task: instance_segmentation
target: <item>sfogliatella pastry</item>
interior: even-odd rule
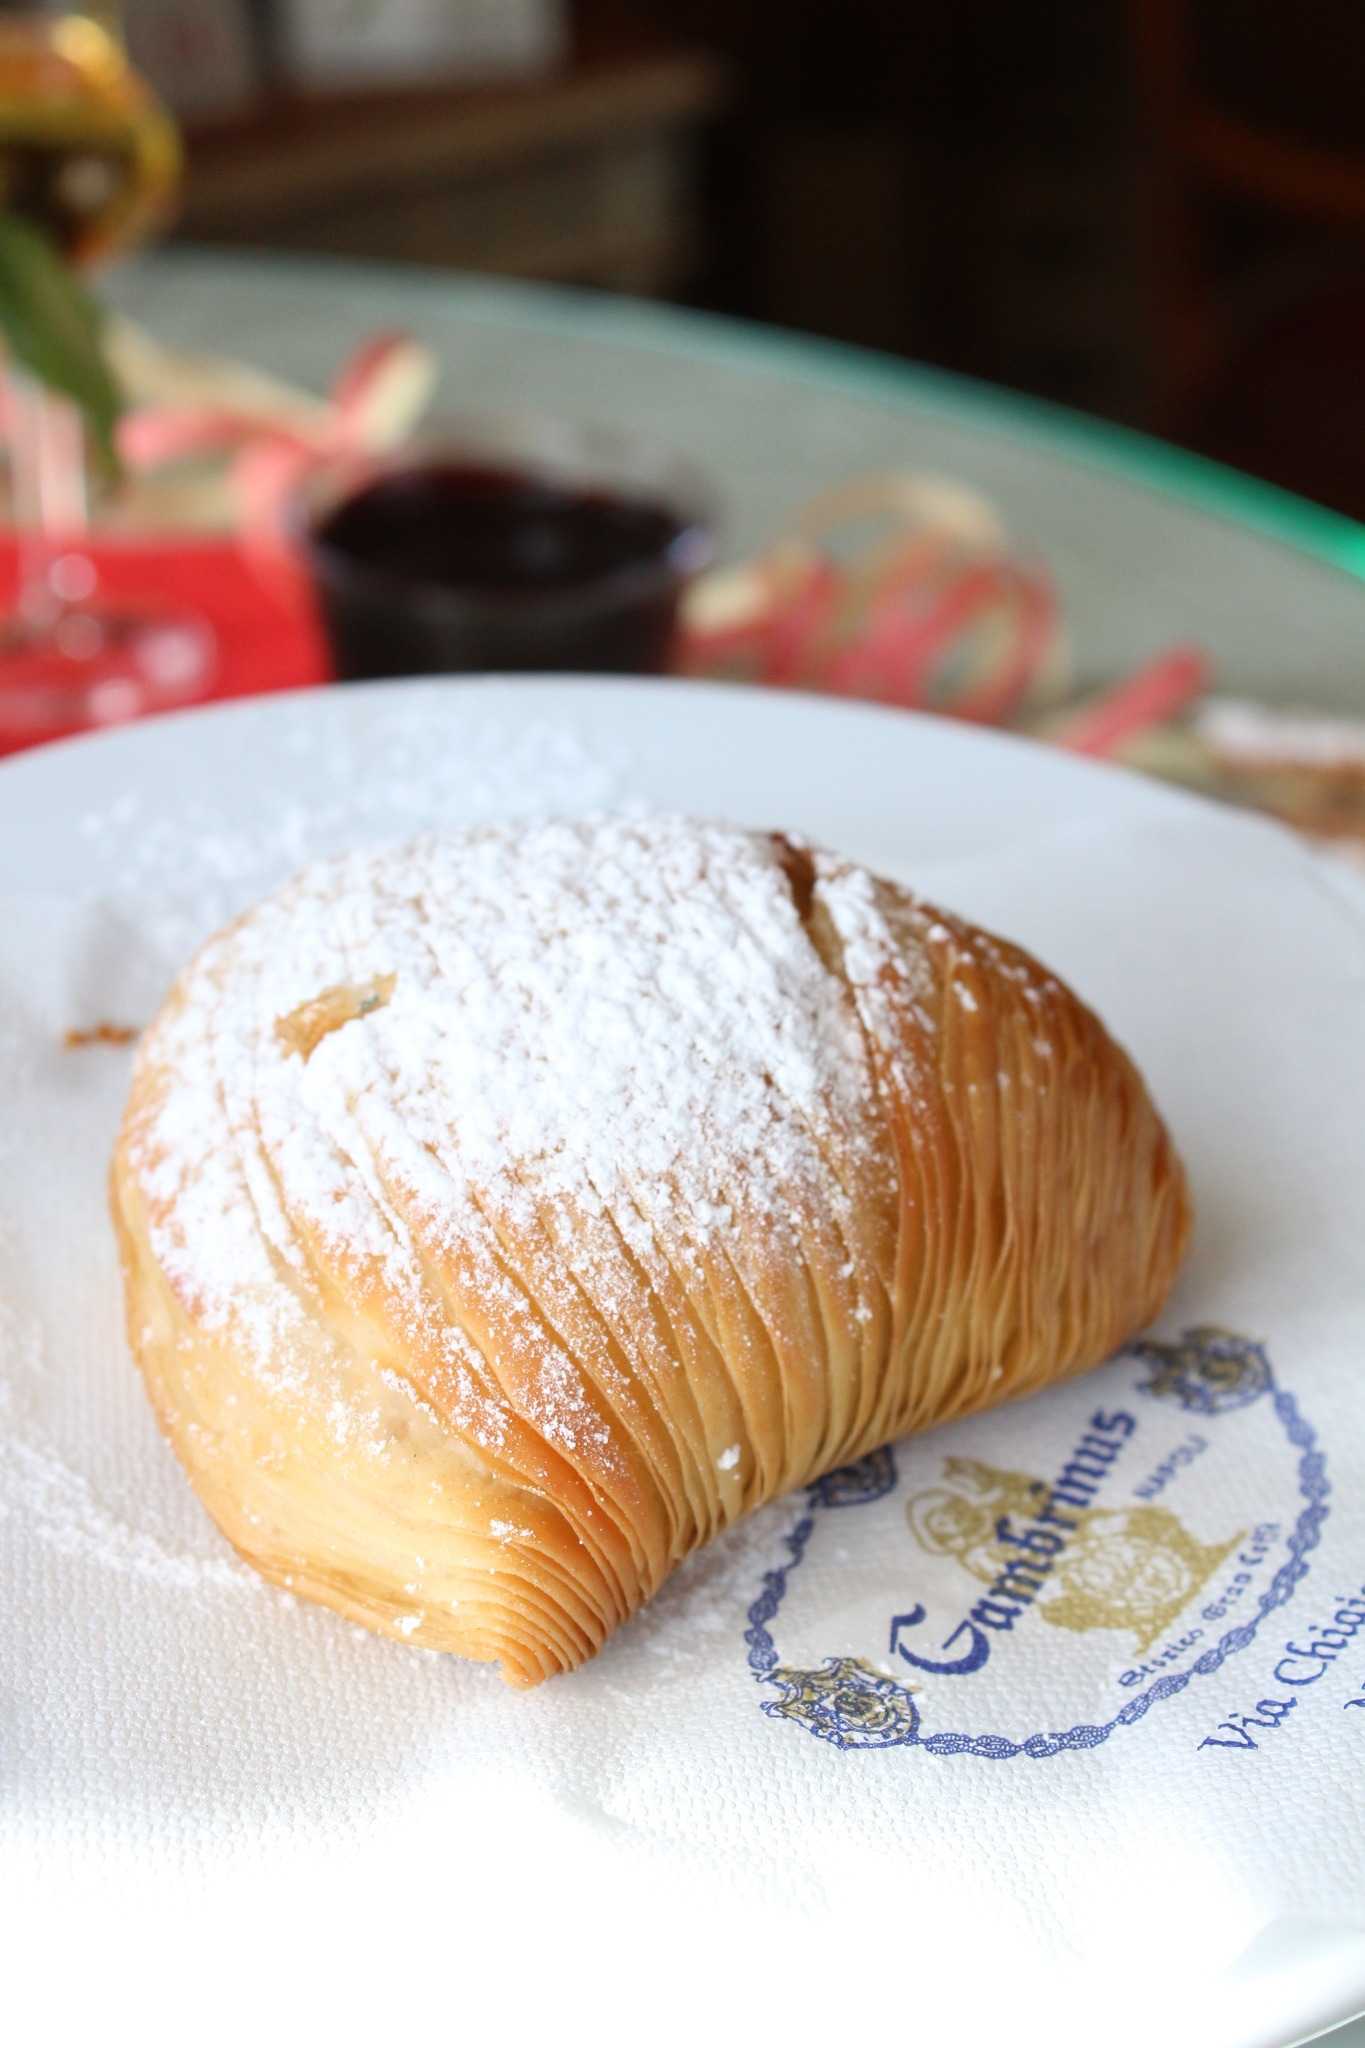
[[[904,1433],[1034,1390],[1100,1361],[1163,1303],[1188,1233],[1183,1171],[1134,1066],[1077,998],[1033,960],[852,863],[784,838],[664,817],[477,830],[317,864],[208,943],[182,976],[142,1045],[111,1179],[132,1343],[162,1423],[217,1524],[262,1574],[380,1631],[499,1665],[515,1686],[579,1665],[655,1590],[676,1562],[751,1508]]]

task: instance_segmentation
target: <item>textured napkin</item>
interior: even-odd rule
[[[311,852],[395,828],[385,790],[402,781],[408,825],[449,814],[450,788],[412,763],[245,832],[159,827],[130,804],[79,820],[110,882],[44,891],[0,877],[0,1619],[0,1878],[10,1976],[52,2015],[120,2006],[160,2041],[189,2010],[211,2039],[270,2015],[350,2038],[375,2027],[592,2024],[609,2038],[800,2027],[980,2041],[1171,2040],[1271,2048],[1365,2003],[1365,904],[1274,830],[1180,804],[1143,829],[1103,800],[988,850],[915,867],[925,893],[1021,939],[1077,984],[1136,1053],[1190,1163],[1199,1220],[1195,1253],[1161,1324],[1097,1374],[1019,1406],[892,1447],[763,1512],[687,1564],[589,1669],[520,1696],[489,1671],[377,1639],[261,1585],[216,1536],[156,1431],[125,1349],[103,1178],[131,1058],[119,1045],[63,1046],[68,1028],[144,1021],[189,945]],[[629,795],[629,778],[576,758],[567,742],[530,765],[505,747],[462,773],[460,815],[588,806]]]

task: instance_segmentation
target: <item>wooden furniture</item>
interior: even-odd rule
[[[1365,147],[1359,139],[1358,101],[1365,32],[1356,0],[1328,0],[1310,9],[1241,8],[1220,0],[1129,0],[1130,43],[1144,118],[1147,282],[1154,370],[1151,413],[1164,432],[1187,433],[1233,375],[1256,320],[1281,311],[1292,284],[1302,292],[1337,263],[1359,275],[1365,256]]]
[[[699,134],[723,101],[727,76],[719,61],[700,51],[646,45],[636,51],[579,55],[559,74],[532,82],[474,87],[458,82],[363,94],[279,95],[248,117],[191,128],[186,200],[178,231],[190,240],[421,262],[498,274],[598,285],[654,296],[683,288],[698,259],[700,228],[692,191],[693,153]]]

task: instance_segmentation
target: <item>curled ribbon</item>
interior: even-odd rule
[[[684,598],[676,665],[683,673],[721,675],[934,711],[982,724],[1025,724],[1063,747],[1097,756],[1115,755],[1139,733],[1171,719],[1204,690],[1209,674],[1206,656],[1191,646],[1168,650],[1076,709],[1056,709],[1071,683],[1068,644],[1055,589],[1046,571],[1017,554],[992,503],[971,488],[936,476],[894,472],[855,479],[810,500],[774,543],[744,563],[702,576]],[[317,470],[353,471],[399,444],[429,402],[436,376],[434,358],[408,335],[387,332],[370,339],[346,362],[325,399],[297,393],[240,367],[151,360],[156,346],[135,333],[122,336],[124,351],[141,352],[142,385],[173,393],[132,410],[120,424],[120,450],[130,469],[145,472],[204,455],[225,458],[244,549],[262,577],[296,593],[301,571],[288,513]]]
[[[717,570],[695,584],[684,604],[679,663],[685,673],[730,676],[941,712],[977,723],[1009,724],[1033,717],[1064,694],[1069,684],[1068,647],[1055,589],[1044,571],[1015,555],[994,507],[970,488],[937,477],[893,474],[862,479],[811,500],[777,542],[739,567]],[[1113,754],[1139,732],[1176,714],[1206,686],[1209,668],[1200,650],[1185,647],[1161,655],[1084,706],[1051,722],[1048,739],[1094,756]]]
[[[238,512],[243,549],[265,577],[293,581],[299,574],[288,524],[288,507],[309,476],[322,466],[381,454],[400,443],[428,403],[437,377],[432,354],[404,333],[392,332],[370,338],[347,360],[325,399],[312,399],[248,378],[225,382],[220,393],[196,393],[136,407],[119,423],[119,451],[130,470],[146,472],[198,456],[227,458],[230,490]]]

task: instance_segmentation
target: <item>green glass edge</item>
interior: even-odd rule
[[[552,287],[551,295],[571,317],[561,325],[582,332],[596,331],[662,349],[676,346],[679,332],[686,332],[688,352],[754,369],[775,360],[826,385],[836,384],[854,395],[877,395],[916,407],[955,414],[968,427],[998,427],[1019,438],[1045,443],[1078,459],[1245,526],[1365,580],[1365,525],[1279,487],[1145,433],[963,375],[866,349],[733,318],[615,300],[608,295]],[[525,286],[508,293],[525,301]]]
[[[752,371],[771,363],[854,396],[879,396],[914,408],[952,414],[967,428],[993,429],[1048,446],[1059,453],[1233,522],[1365,581],[1365,525],[1281,488],[1142,432],[1096,418],[1057,403],[877,351],[728,316],[628,299],[607,292],[454,273],[448,276],[415,266],[359,264],[324,256],[294,257],[265,251],[219,252],[201,248],[168,252],[172,261],[362,276],[463,301],[471,318],[489,324],[505,306],[529,322],[575,337],[629,342],[662,352],[678,352]]]

